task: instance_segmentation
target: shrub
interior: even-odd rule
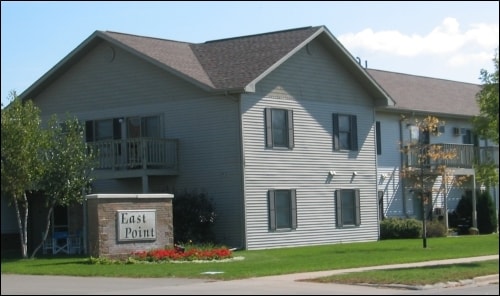
[[[495,207],[491,196],[488,191],[480,192],[476,192],[476,204],[477,226],[479,233],[486,234],[496,232],[497,226],[497,219]],[[469,227],[472,226],[472,196],[470,194],[462,196],[455,210],[459,221],[463,226],[459,231],[460,234],[469,234]]]
[[[476,205],[477,204],[476,210],[477,212],[477,227],[480,234],[488,234],[496,232],[497,228],[497,217],[495,207],[493,203],[492,197],[488,191],[485,191],[477,195]]]
[[[421,237],[422,229],[422,222],[418,220],[412,218],[408,219],[400,218],[393,217],[384,219],[380,223],[380,239],[386,239],[409,238],[416,238]]]
[[[435,220],[431,220],[433,221],[427,221],[426,224],[426,237],[447,237],[446,228],[443,222],[441,221]]]
[[[180,244],[184,244],[189,242],[197,244],[215,242],[215,235],[212,228],[216,220],[215,206],[213,202],[206,194],[202,193],[200,194],[183,192],[185,193],[175,194],[175,198],[173,200],[173,215],[174,241]]]

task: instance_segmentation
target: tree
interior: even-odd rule
[[[445,122],[433,116],[427,116],[421,120],[417,119],[412,123],[408,122],[410,130],[410,142],[404,146],[403,153],[407,155],[409,160],[409,164],[402,167],[401,173],[406,183],[421,201],[423,228],[422,234],[423,242],[423,247],[427,248],[426,235],[426,222],[428,215],[427,206],[432,204],[431,195],[433,188],[432,184],[434,183],[436,176],[441,176],[443,184],[453,183],[459,185],[464,179],[454,177],[449,171],[446,165],[446,160],[454,159],[457,155],[456,151],[451,149],[445,149],[441,144],[432,144],[424,140],[424,136],[439,136],[439,126]],[[441,187],[435,190],[441,191],[445,194],[447,188]],[[447,225],[447,215],[445,215],[445,225]],[[426,170],[433,173],[425,173]],[[445,213],[446,211],[446,199],[445,201]]]
[[[40,110],[30,101],[23,102],[17,96],[15,92],[11,92],[10,97],[11,103],[1,111],[1,191],[9,200],[9,204],[14,205],[16,213],[21,243],[21,253],[23,258],[27,258],[27,233],[28,211],[28,199],[26,193],[31,190],[36,190],[44,169],[41,153],[45,148],[46,143],[44,134],[40,132],[41,119],[40,118]]]
[[[29,204],[27,193],[35,191],[41,192],[46,201],[48,212],[46,228],[42,242],[33,252],[32,258],[46,239],[50,225],[50,217],[55,205],[68,205],[74,202],[82,202],[85,190],[91,182],[90,173],[94,164],[93,152],[85,145],[82,125],[74,118],[67,117],[64,122],[59,122],[55,114],[47,121],[47,128],[43,128],[40,116],[40,109],[35,106],[31,100],[22,101],[13,91],[11,97],[12,102],[2,110],[1,119],[1,168],[2,194],[9,198],[9,202],[15,206],[21,242],[21,253],[23,258],[28,258],[27,249],[28,233],[27,229],[29,214]]]
[[[495,70],[495,72],[491,73],[484,69],[481,69],[480,74],[480,78],[482,82],[482,90],[476,95],[480,110],[480,115],[474,117],[473,122],[474,132],[483,138],[492,140],[499,145],[499,65],[498,48],[497,48],[493,59]]]
[[[480,78],[482,82],[482,89],[476,96],[480,111],[480,115],[473,117],[472,121],[474,133],[485,139],[491,140],[498,145],[499,143],[499,132],[500,128],[499,113],[499,64],[498,49],[497,47],[493,59],[495,71],[491,73],[484,69],[481,69],[480,74]],[[497,167],[493,160],[495,156],[491,155],[490,157],[492,161],[488,162],[480,162],[477,160],[475,164],[476,178],[476,182],[481,185],[484,185],[487,189],[497,184],[499,179]]]
[[[31,257],[34,257],[46,239],[50,228],[51,216],[55,206],[59,205],[63,206],[67,206],[73,203],[82,203],[85,194],[89,192],[89,186],[92,180],[90,174],[95,164],[95,159],[93,153],[84,141],[84,129],[77,119],[66,115],[65,121],[59,122],[57,116],[53,115],[48,122],[47,135],[47,148],[43,156],[45,170],[39,182],[39,186],[43,191],[48,209],[46,220],[46,225],[42,241],[34,250]]]

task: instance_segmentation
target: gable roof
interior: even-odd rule
[[[476,100],[476,95],[481,89],[481,85],[413,75],[371,69],[366,70],[374,79],[391,97],[396,103],[396,105],[381,109],[396,111],[411,111],[417,113],[421,113],[442,114],[467,117],[479,115],[479,107]]]
[[[24,92],[19,96],[23,98],[36,95],[46,85],[63,73],[82,56],[104,40],[181,78],[186,80],[207,91],[224,93],[231,92],[255,92],[255,85],[269,73],[314,39],[321,38],[331,52],[361,83],[376,99],[379,105],[390,105],[394,103],[385,92],[364,70],[351,55],[324,26],[314,26],[232,38],[209,41],[197,44],[107,31],[96,31]]]

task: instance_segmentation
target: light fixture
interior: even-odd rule
[[[353,176],[357,176],[358,174],[358,172],[354,171],[353,174]]]
[[[337,172],[335,171],[329,171],[329,175],[332,176],[337,175]]]

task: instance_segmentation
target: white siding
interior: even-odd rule
[[[396,216],[405,216],[411,206],[413,197],[407,194],[406,200],[403,200],[402,187],[400,176],[401,153],[400,148],[401,138],[400,129],[399,115],[377,113],[376,120],[380,122],[381,140],[381,154],[377,156],[378,173],[377,177],[378,181],[378,190],[384,191],[383,202],[384,209],[383,212],[385,217]]]
[[[243,97],[242,104],[245,156],[245,197],[247,240],[247,249],[253,249],[360,241],[378,240],[378,230],[375,167],[374,124],[374,114],[371,99],[346,71],[323,51],[320,44],[315,44],[315,53],[311,56],[302,50],[257,85],[257,94]],[[269,232],[267,194],[268,189],[296,189],[298,227],[295,231],[281,232]],[[264,108],[282,108],[293,109],[295,147],[291,150],[269,149],[265,147]],[[334,191],[341,188],[346,189],[359,188],[361,193],[361,227],[336,228]],[[343,113],[357,115],[359,152],[333,151],[332,132],[332,113]],[[331,177],[327,176],[330,170],[335,170],[338,175]],[[353,171],[357,171],[359,175],[352,178]]]
[[[412,121],[411,115],[404,112],[399,113],[391,113],[377,112],[376,116],[376,120],[380,122],[381,130],[382,154],[378,156],[377,160],[378,170],[378,181],[379,190],[384,190],[384,215],[387,217],[421,217],[420,208],[420,201],[413,193],[409,192],[409,186],[405,191],[400,175],[401,158],[400,147],[401,142],[406,143],[409,139],[409,131],[406,126],[406,122],[400,122],[402,113]],[[462,136],[455,135],[453,131],[453,127],[471,129],[471,123],[466,119],[452,118],[437,115],[437,117],[445,126],[444,132],[438,136],[430,136],[430,143],[463,144]],[[454,210],[458,204],[466,189],[471,190],[473,185],[469,182],[458,186],[449,180],[447,184],[446,193],[448,211]],[[444,186],[442,177],[437,177],[431,186],[433,191],[432,200],[433,204],[433,208],[444,208]],[[498,200],[498,194],[493,188],[493,194]]]

